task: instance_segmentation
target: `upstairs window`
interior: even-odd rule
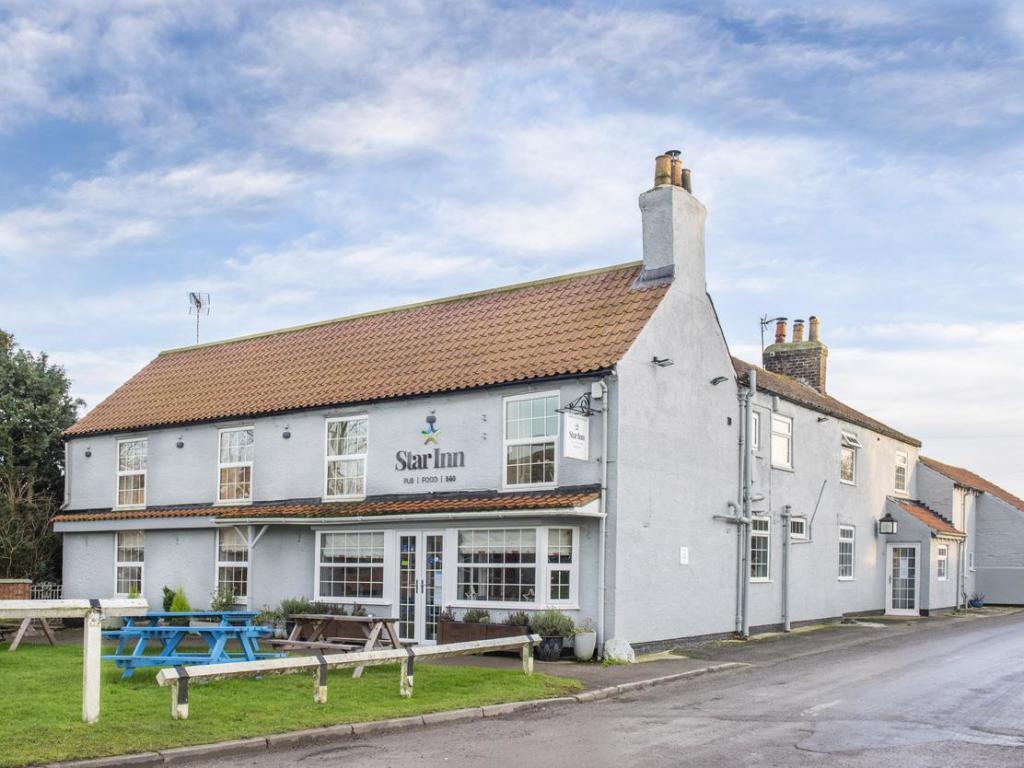
[[[760,434],[760,413],[755,410],[752,414],[752,433],[750,437],[751,448],[755,451],[759,451],[761,447]]]
[[[366,466],[368,447],[368,418],[364,416],[331,419],[327,420],[326,474],[325,497],[334,499],[361,498],[365,496]]]
[[[766,517],[753,517],[751,523],[751,558],[750,562],[751,572],[750,581],[768,581],[770,574],[770,519]]]
[[[937,548],[937,556],[936,573],[938,581],[946,581],[948,578],[948,545],[939,545]]]
[[[218,486],[218,502],[248,502],[252,500],[252,472],[254,448],[254,429],[251,427],[222,429],[219,434]]]
[[[853,580],[854,576],[855,554],[855,528],[852,526],[839,526],[839,547],[838,576],[839,580]]]
[[[906,492],[908,488],[908,453],[901,451],[897,451],[895,461],[894,487],[897,492]]]
[[[118,440],[117,447],[118,458],[117,469],[117,483],[116,506],[121,507],[144,507],[146,498],[147,446],[147,439]]]
[[[504,400],[505,485],[509,487],[549,486],[554,484],[556,479],[556,455],[559,430],[558,393],[509,397]]]
[[[793,422],[791,418],[778,414],[772,414],[771,453],[771,462],[773,467],[792,469],[793,465]]]
[[[857,453],[862,446],[855,434],[849,432],[843,431],[841,435],[840,482],[852,485],[856,483]]]
[[[807,520],[803,517],[792,517],[790,520],[790,538],[796,540],[806,540],[808,537]]]
[[[238,603],[246,603],[248,599],[249,565],[249,543],[246,535],[236,527],[217,529],[217,587],[219,591],[229,591]]]
[[[143,589],[144,555],[144,532],[139,530],[133,531],[120,531],[115,534],[115,593],[120,596],[137,595],[141,596]]]

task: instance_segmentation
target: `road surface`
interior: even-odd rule
[[[581,705],[561,705],[517,715],[368,736],[289,751],[273,751],[212,761],[203,766],[285,766],[365,768],[428,766],[472,767],[589,766],[830,766],[1024,767],[1024,613],[937,625],[905,634],[881,627],[875,639],[855,647],[827,650],[827,641],[813,653],[785,659],[785,639],[770,654],[760,653],[756,666],[667,685],[608,700]]]

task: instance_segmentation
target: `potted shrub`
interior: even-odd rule
[[[234,609],[237,603],[236,597],[231,589],[221,586],[211,595],[210,606],[210,611],[229,611]]]
[[[983,607],[984,603],[985,595],[980,593],[975,592],[971,597],[969,601],[969,606],[972,608],[979,608]]]
[[[535,615],[530,624],[535,633],[541,635],[543,639],[537,648],[537,658],[543,661],[557,661],[561,656],[564,644],[564,638],[573,635],[574,627],[572,619],[557,610],[546,610]]]
[[[530,616],[524,611],[517,611],[515,612],[511,612],[506,619],[505,624],[512,626],[521,628],[523,634],[528,634],[530,625]]]
[[[490,615],[488,610],[477,608],[470,608],[462,615],[462,621],[466,623],[489,624],[490,622]]]
[[[183,588],[179,587],[174,593],[170,606],[170,612],[175,613],[186,613],[192,610],[185,595]],[[189,626],[189,617],[176,617],[170,619],[169,624],[176,626]]]
[[[279,610],[286,622],[286,633],[290,636],[291,632],[294,627],[294,623],[288,618],[294,614],[302,614],[312,612],[312,604],[308,599],[296,597],[297,598],[287,598],[280,603]]]
[[[586,619],[574,628],[574,653],[577,660],[582,662],[589,661],[593,658],[596,646],[597,636],[596,629],[593,623],[590,619]]]
[[[449,606],[439,615],[438,640],[440,644],[519,636],[525,633],[524,627],[507,623],[492,622],[489,611],[479,608],[469,608],[458,620]]]

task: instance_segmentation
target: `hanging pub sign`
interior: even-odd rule
[[[566,410],[563,414],[563,457],[585,461],[589,461],[589,417]]]

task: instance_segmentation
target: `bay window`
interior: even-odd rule
[[[326,427],[326,449],[325,498],[334,499],[363,498],[365,494],[366,469],[368,446],[368,418],[364,416],[328,419]]]
[[[140,530],[132,531],[119,531],[115,533],[115,593],[120,596],[141,595],[143,590],[144,560],[144,532]]]
[[[217,529],[217,590],[224,592],[229,591],[240,604],[248,601],[249,566],[249,546],[247,534],[234,527]]]
[[[218,502],[252,502],[252,474],[254,447],[254,427],[245,427],[219,430],[218,483]]]
[[[385,534],[381,531],[369,532],[318,532],[317,599],[328,600],[338,598],[352,600],[382,600],[384,595],[385,549]]]
[[[124,508],[131,507],[144,507],[146,495],[147,453],[147,439],[127,439],[117,441],[117,473],[116,506]]]
[[[505,487],[517,487],[553,486],[556,479],[556,456],[559,431],[559,397],[557,393],[509,397],[504,399],[504,431]]]

